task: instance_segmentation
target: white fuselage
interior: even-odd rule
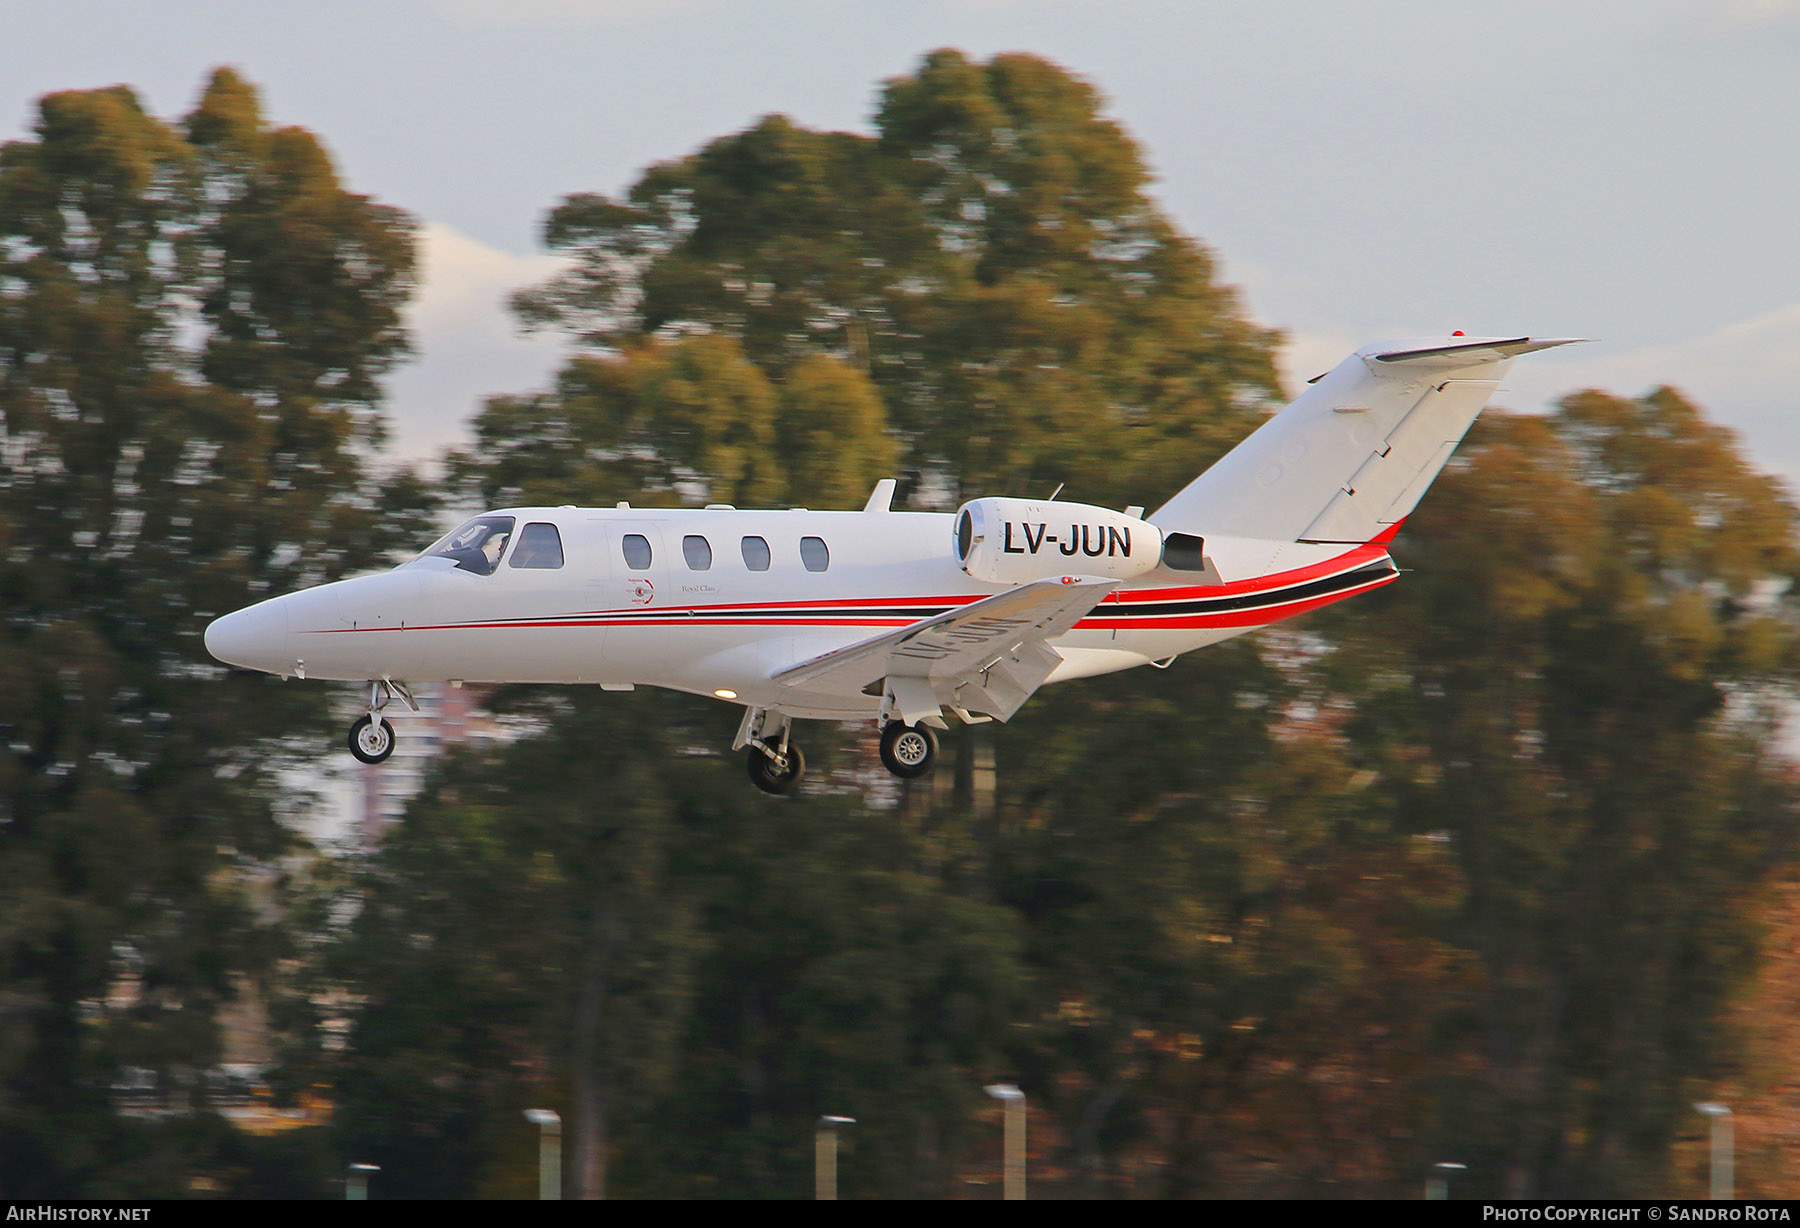
[[[218,620],[206,633],[209,651],[233,664],[277,674],[326,679],[647,685],[717,696],[797,717],[861,719],[876,715],[881,694],[796,689],[771,680],[781,669],[1003,591],[964,573],[953,548],[953,515],[936,513],[539,507],[491,513],[555,528],[563,551],[558,568],[510,566],[517,542],[486,576],[460,567],[450,558],[425,555],[390,570],[276,598]],[[1155,568],[1115,593],[1052,645],[1064,659],[1049,681],[1097,675],[1162,660],[1386,583],[1396,576],[1383,544],[1319,544],[1208,538],[1206,572]],[[1044,576],[1083,575],[1080,551],[1066,552],[1052,523],[1037,550]]]

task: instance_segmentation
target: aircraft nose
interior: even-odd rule
[[[292,663],[288,649],[286,612],[277,601],[268,601],[221,617],[210,623],[204,634],[204,646],[212,656],[225,664],[277,673],[291,669]]]

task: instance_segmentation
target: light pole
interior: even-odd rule
[[[527,1120],[540,1127],[539,1170],[539,1200],[561,1200],[561,1118],[555,1111],[546,1109],[527,1109],[524,1113]]]
[[[855,1124],[855,1118],[827,1115],[818,1120],[815,1132],[815,1196],[817,1200],[837,1200],[837,1164],[838,1132],[843,1127]]]
[[[1454,1173],[1466,1170],[1466,1165],[1454,1162],[1439,1162],[1433,1165],[1433,1174],[1426,1180],[1425,1200],[1447,1200],[1450,1180]]]
[[[1712,1119],[1711,1142],[1711,1200],[1732,1200],[1734,1196],[1734,1147],[1732,1110],[1726,1105],[1715,1102],[1703,1102],[1693,1105],[1696,1110]]]
[[[986,1093],[1004,1103],[1004,1116],[1003,1200],[1024,1200],[1026,1196],[1025,1167],[1026,1097],[1015,1084],[995,1084],[985,1087]]]
[[[346,1200],[368,1200],[368,1174],[381,1170],[378,1165],[363,1163],[352,1163],[349,1167],[349,1173],[346,1183]]]

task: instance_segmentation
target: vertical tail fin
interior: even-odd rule
[[[1147,518],[1164,530],[1280,541],[1366,543],[1388,533],[1414,509],[1517,356],[1579,339],[1485,338],[1452,337],[1381,343],[1365,346],[1312,384],[1307,391]]]

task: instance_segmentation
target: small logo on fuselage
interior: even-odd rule
[[[633,604],[642,605],[649,605],[654,599],[654,588],[651,580],[635,577],[626,580],[626,595]]]

